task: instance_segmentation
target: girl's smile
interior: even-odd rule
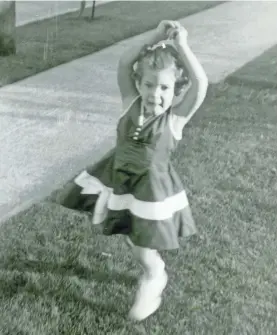
[[[173,68],[169,67],[164,69],[158,70],[154,70],[148,67],[145,70],[140,83],[138,87],[142,100],[143,105],[147,113],[156,115],[160,114],[164,112],[171,106],[174,95],[174,90],[176,79],[175,72]]]

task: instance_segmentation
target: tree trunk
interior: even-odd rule
[[[16,53],[16,1],[6,1],[0,0],[0,56],[8,56]]]

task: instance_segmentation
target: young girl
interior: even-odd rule
[[[118,83],[121,93],[124,112],[118,123],[116,147],[95,165],[89,167],[74,179],[74,184],[66,194],[61,203],[67,207],[92,213],[94,223],[102,223],[104,235],[124,234],[128,244],[144,270],[134,304],[129,314],[132,319],[143,320],[156,311],[160,307],[162,293],[167,283],[167,276],[164,263],[157,250],[167,250],[179,248],[178,238],[195,234],[196,230],[185,191],[180,178],[172,165],[170,158],[182,136],[182,129],[203,102],[207,91],[208,81],[203,69],[187,44],[187,32],[177,21],[162,21],[155,32],[147,38],[146,44],[131,48],[120,59],[118,69]]]

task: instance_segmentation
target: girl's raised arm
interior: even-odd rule
[[[174,42],[181,59],[185,67],[188,71],[190,81],[190,85],[187,91],[182,100],[177,103],[173,108],[173,113],[179,117],[184,120],[184,124],[188,122],[202,104],[206,96],[208,85],[208,79],[205,72],[203,68],[188,45],[187,40],[187,33],[185,29],[181,26],[172,33],[175,34]]]

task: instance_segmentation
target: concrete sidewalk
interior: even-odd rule
[[[145,33],[96,53],[53,69],[9,86],[0,89],[0,134],[1,147],[0,176],[1,181],[0,206],[0,218],[3,219],[21,209],[34,199],[43,197],[62,184],[85,166],[95,161],[113,145],[115,137],[115,125],[121,112],[121,105],[116,80],[116,68],[119,57],[123,51],[145,37]],[[210,82],[218,82],[243,65],[277,43],[276,33],[277,29],[277,2],[229,2],[180,20],[189,31],[189,43],[202,63],[208,75]]]

